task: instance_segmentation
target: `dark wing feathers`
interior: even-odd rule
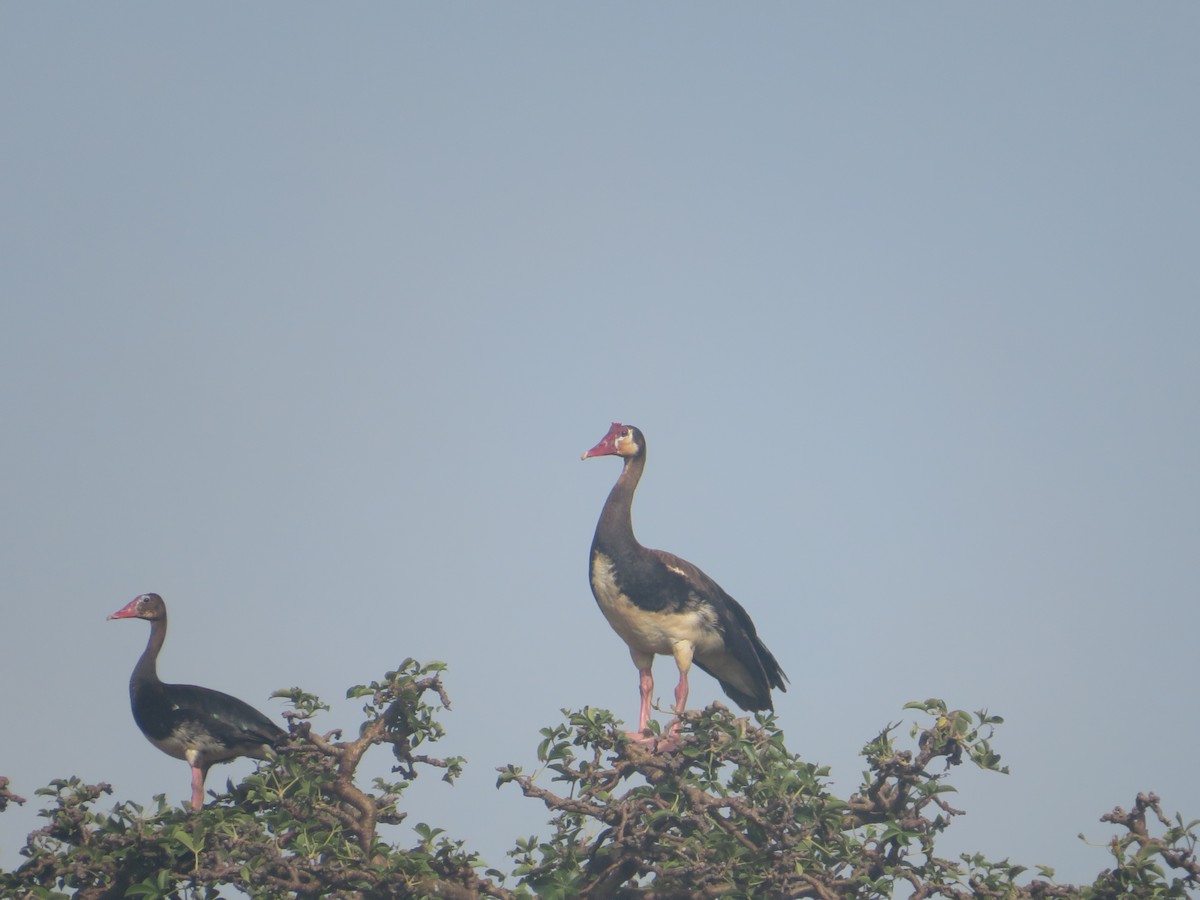
[[[286,734],[283,730],[258,710],[236,697],[214,690],[187,684],[166,685],[168,698],[178,719],[193,721],[220,742],[230,747],[248,744],[274,744]]]
[[[772,687],[785,691],[787,678],[775,658],[759,638],[754,624],[742,606],[715,581],[695,565],[666,551],[652,550],[652,554],[665,566],[669,574],[684,584],[693,604],[710,606],[715,612],[726,649],[748,672],[757,689],[755,695],[748,695],[727,681],[719,670],[710,667],[711,662],[698,655],[693,662],[719,681],[724,691],[740,706],[749,710],[774,709],[770,692]]]
[[[670,555],[659,551],[649,550],[633,557],[622,559],[620,567],[614,574],[622,592],[638,607],[649,612],[670,614],[683,612],[696,601],[689,595],[694,594],[694,584],[689,580],[673,576],[668,567],[672,565],[691,565]]]

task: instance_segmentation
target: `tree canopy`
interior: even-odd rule
[[[1090,885],[1059,884],[1051,868],[1024,866],[974,853],[944,859],[936,843],[962,812],[951,803],[953,769],[966,763],[1005,773],[992,743],[1000,716],[952,709],[936,698],[906,705],[917,720],[909,729],[889,722],[861,749],[867,765],[861,787],[847,798],[832,793],[828,770],[789,751],[773,716],[738,717],[720,704],[684,714],[678,734],[653,742],[631,741],[609,711],[589,708],[564,712],[564,721],[541,730],[537,773],[509,765],[500,769],[496,785],[544,804],[549,816],[546,834],[515,837],[507,870],[491,867],[460,840],[423,822],[413,825],[413,843],[402,846],[386,840],[379,827],[407,822],[403,791],[422,773],[454,782],[466,761],[425,752],[445,735],[437,714],[451,703],[442,680],[443,665],[407,661],[378,681],[350,688],[347,696],[363,699],[363,718],[353,738],[316,727],[327,705],[298,688],[277,693],[289,701],[290,739],[271,760],[197,813],[157,797],[153,809],[124,801],[102,810],[112,787],[65,777],[40,790],[46,824],[28,836],[21,866],[0,874],[3,896],[95,900],[126,897],[205,900],[242,894],[257,898],[559,897],[670,898],[738,897],[1183,898],[1200,885],[1196,822],[1167,814],[1158,796],[1139,793],[1129,811],[1118,806],[1101,819],[1119,827],[1104,867]],[[391,748],[394,778],[361,785],[355,778],[364,755],[376,745]],[[0,777],[0,808],[23,802]]]

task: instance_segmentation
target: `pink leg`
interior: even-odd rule
[[[685,708],[689,692],[688,674],[686,670],[681,670],[680,674],[680,678],[675,690],[675,709],[676,717],[668,732],[673,736],[677,735],[680,727],[680,717]]]
[[[207,770],[193,765],[192,769],[192,809],[198,811],[203,808],[204,796],[204,786]]]
[[[677,715],[681,714],[685,709],[689,691],[688,674],[687,670],[681,670],[679,681],[675,690],[675,710]]]
[[[638,735],[645,735],[650,717],[653,687],[654,683],[651,668],[639,668],[639,679],[640,701]]]
[[[689,691],[688,673],[692,664],[694,652],[694,645],[688,641],[679,641],[673,647],[673,654],[679,670],[679,680],[675,690],[675,719],[670,728],[670,733],[673,737],[678,734],[680,723],[680,718],[686,707]]]
[[[639,740],[647,740],[646,733],[647,725],[650,719],[654,681],[652,673],[653,654],[642,652],[631,647],[630,651],[631,657],[639,673],[639,681],[640,703],[638,728],[637,732],[626,732],[630,737]]]

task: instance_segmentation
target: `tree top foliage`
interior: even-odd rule
[[[1108,866],[1088,885],[1058,884],[1052,869],[991,860],[980,852],[943,859],[935,844],[962,812],[951,804],[951,774],[963,763],[1005,773],[992,742],[1000,716],[950,709],[936,698],[906,705],[920,718],[902,738],[899,723],[888,724],[862,748],[867,767],[859,790],[844,799],[831,792],[827,770],[790,752],[772,716],[738,717],[720,704],[684,714],[678,734],[653,742],[630,741],[608,710],[564,711],[565,721],[541,730],[536,773],[511,765],[500,768],[497,785],[543,803],[549,815],[547,834],[515,838],[508,871],[490,867],[461,841],[424,822],[412,826],[412,843],[402,846],[385,840],[379,827],[404,823],[403,792],[423,772],[454,782],[465,760],[423,752],[445,735],[437,714],[451,703],[440,676],[445,666],[407,661],[378,681],[350,688],[347,696],[364,700],[362,720],[353,739],[313,727],[328,706],[297,688],[277,693],[289,701],[289,740],[276,756],[200,811],[169,805],[161,794],[150,809],[123,800],[104,812],[99,807],[112,787],[64,778],[38,791],[46,824],[28,837],[20,867],[0,874],[2,896],[39,898],[201,900],[244,894],[254,898],[564,897],[607,898],[845,897],[1184,898],[1200,885],[1196,822],[1168,816],[1154,794],[1139,794],[1129,811],[1117,807],[1101,819],[1121,828],[1108,847]],[[360,785],[355,775],[366,751],[386,745],[394,756],[393,779]],[[0,776],[0,808],[23,802]]]

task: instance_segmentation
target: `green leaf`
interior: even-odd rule
[[[171,837],[185,847],[194,854],[198,852],[198,846],[194,836],[181,826],[176,826],[171,833]]]

